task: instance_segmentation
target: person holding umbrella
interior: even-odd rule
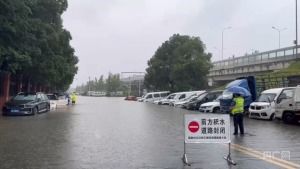
[[[245,102],[244,98],[241,93],[236,92],[234,93],[233,94],[233,100],[232,104],[231,113],[233,115],[234,125],[234,135],[237,135],[238,133],[238,127],[242,136],[244,133],[243,115],[244,111],[244,102]]]

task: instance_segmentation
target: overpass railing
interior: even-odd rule
[[[299,46],[295,46],[277,49],[278,50],[273,50],[259,53],[255,53],[250,55],[240,56],[242,57],[231,58],[224,60],[213,62],[213,68],[210,69],[210,72],[215,71],[240,67],[269,63],[275,62],[293,60],[299,58],[300,50],[300,44]]]

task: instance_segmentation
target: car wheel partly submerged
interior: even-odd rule
[[[290,112],[286,112],[283,114],[283,118],[282,118],[284,123],[289,124],[296,122],[295,121],[295,117],[294,113]]]
[[[215,107],[213,110],[213,113],[220,113],[220,108],[219,107]]]
[[[32,115],[34,115],[38,113],[38,108],[36,107],[35,106],[32,110]]]
[[[48,103],[46,112],[49,112],[50,110],[50,105]]]
[[[275,119],[275,113],[274,113],[270,116],[269,120],[272,121]]]

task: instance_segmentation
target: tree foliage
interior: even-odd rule
[[[64,90],[72,83],[74,76],[77,72],[77,67],[78,59],[74,54],[74,49],[70,46],[71,34],[63,28],[61,15],[67,8],[67,0],[12,0],[0,0],[0,70],[8,71],[14,74],[21,75],[32,83],[41,85],[55,87],[53,88]]]
[[[163,90],[178,91],[195,90],[204,89],[207,85],[207,75],[211,66],[211,54],[205,52],[205,46],[199,37],[184,36],[177,34],[175,34],[162,44],[157,50],[152,58],[148,62],[148,68],[146,69],[145,84],[148,89],[153,90]]]

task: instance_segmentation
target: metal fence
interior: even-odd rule
[[[214,71],[226,69],[241,67],[254,65],[277,62],[293,60],[297,59],[299,54],[300,54],[300,49],[299,51],[300,46],[291,46],[293,47],[288,47],[264,52],[251,54],[252,55],[247,55],[239,57],[234,58],[234,57],[224,60],[213,62],[213,68],[209,71]]]

